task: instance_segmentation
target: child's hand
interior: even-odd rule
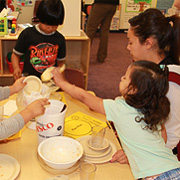
[[[60,68],[54,68],[52,71],[54,81],[57,86],[61,87],[61,84],[66,81],[64,77],[64,74],[60,72]]]
[[[14,69],[13,74],[15,80],[19,79],[22,75],[22,72],[20,68],[21,67]]]
[[[123,149],[121,149],[117,151],[112,157],[111,161],[110,162],[118,161],[120,164],[129,164],[127,157],[124,152]]]
[[[40,115],[44,114],[45,110],[45,107],[43,106],[48,105],[51,103],[47,100],[49,99],[43,98],[45,99],[39,99],[35,101],[28,105],[25,109],[20,112],[20,113],[23,117],[26,124],[29,120],[30,120]]]
[[[27,83],[25,82],[23,82],[25,78],[26,77],[21,77],[20,79],[16,80],[14,84],[11,86],[10,87],[10,95],[11,95],[18,92],[24,88]]]

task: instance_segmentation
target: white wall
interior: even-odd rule
[[[63,3],[65,7],[65,17],[64,24],[60,27],[57,29],[65,36],[80,36],[81,18],[81,0],[62,0]],[[17,4],[17,0],[14,0],[13,4],[16,10],[16,7],[21,7],[22,11],[21,12],[23,13],[20,13],[17,22],[18,24],[29,23],[31,24],[31,19],[33,16],[34,4],[35,0],[31,0],[33,1],[33,5],[29,6],[18,6]]]
[[[34,4],[35,0],[32,0],[33,4],[33,5],[29,6],[18,6],[17,4],[17,0],[14,0],[14,2],[12,4],[16,10],[16,6],[17,7],[22,9],[20,14],[19,15],[17,22],[19,24],[27,23],[31,23],[31,19],[33,16],[33,15]]]

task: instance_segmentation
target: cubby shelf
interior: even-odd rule
[[[87,90],[88,76],[89,69],[90,49],[90,41],[88,37],[86,35],[82,29],[79,36],[72,36],[74,37],[69,36],[65,37],[66,41],[66,52],[67,56],[66,61],[66,67],[70,68],[74,68],[83,71],[85,79],[85,87]],[[14,46],[18,37],[19,32],[16,36],[8,36],[10,35],[2,36],[0,38],[0,59],[2,60],[0,66],[1,64],[0,81],[0,85],[11,85],[13,82],[13,75],[9,70],[8,65],[6,61],[6,57],[9,52],[12,52]]]

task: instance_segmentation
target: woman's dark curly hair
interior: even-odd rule
[[[152,131],[156,131],[158,130],[157,125],[163,125],[167,118],[169,114],[170,110],[170,104],[168,99],[166,96],[167,93],[169,88],[168,77],[169,72],[167,67],[164,65],[163,69],[158,65],[152,62],[148,61],[135,61],[137,62],[133,62],[131,66],[132,70],[130,76],[131,81],[128,87],[128,90],[125,96],[124,95],[126,103],[135,108],[141,113],[145,116],[143,118],[137,117],[136,116],[136,121],[139,122],[144,121],[147,125],[143,128],[147,129],[149,129]],[[132,89],[134,93],[132,95]]]

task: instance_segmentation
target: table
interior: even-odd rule
[[[25,127],[23,128],[21,138],[12,140],[6,143],[0,143],[0,153],[7,154],[15,158],[19,162],[21,169],[20,173],[16,180],[45,180],[56,175],[49,173],[42,168],[39,164],[37,160],[37,142],[36,131]],[[112,163],[108,163],[110,162],[102,164],[97,164],[97,169],[96,173],[95,180],[134,180],[132,173],[128,165],[122,165],[117,162]],[[105,121],[105,116],[101,114],[90,110],[87,106],[76,100],[70,96],[64,92],[64,96],[68,107],[66,114],[66,118],[75,112],[80,111],[98,119]],[[120,149],[120,146],[112,130],[107,128],[106,134],[106,138],[112,141],[116,145],[117,149]],[[79,180],[79,168],[76,171],[68,175],[71,180]],[[2,105],[8,101],[6,100],[0,102],[0,105]],[[11,99],[15,99],[17,95],[14,95],[9,98]]]

